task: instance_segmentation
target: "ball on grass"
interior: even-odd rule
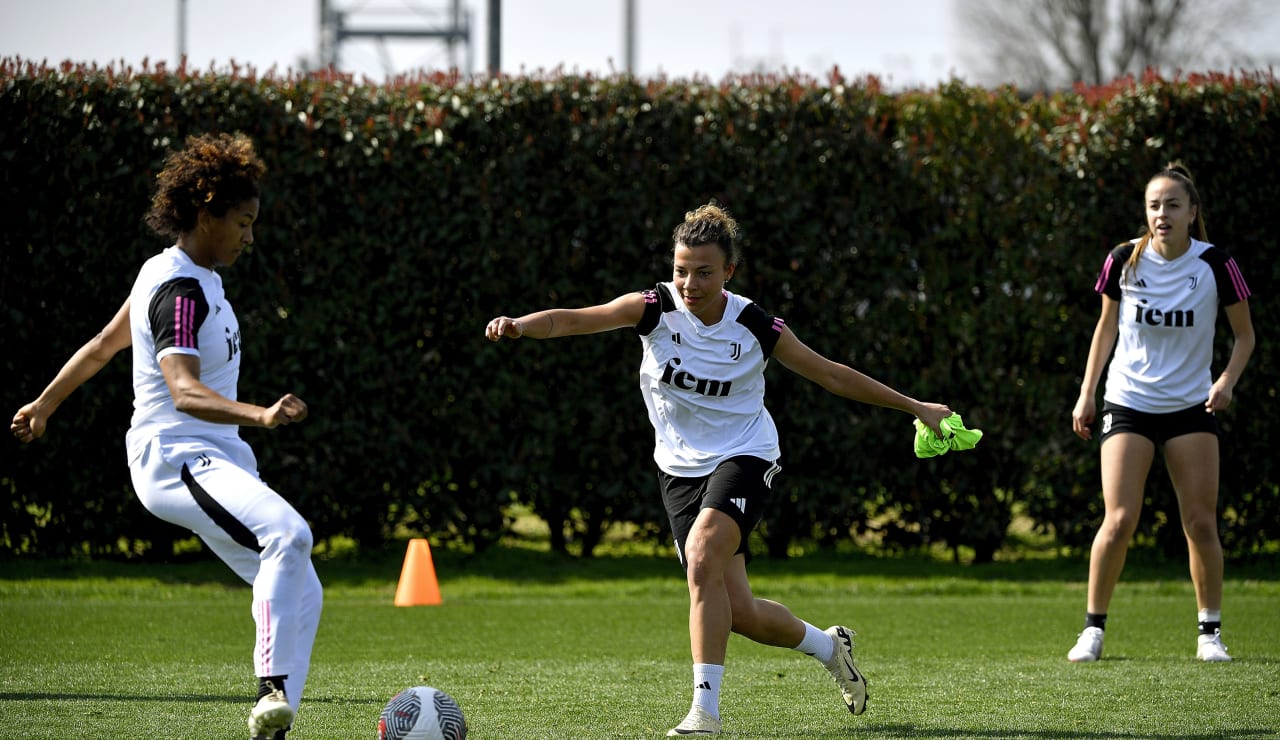
[[[384,706],[378,721],[378,740],[466,740],[467,726],[461,709],[451,695],[430,686],[416,686],[401,691]]]

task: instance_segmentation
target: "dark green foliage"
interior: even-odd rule
[[[949,83],[936,90],[888,95],[873,82],[751,77],[720,86],[558,76],[466,83],[440,75],[378,87],[329,78],[260,79],[244,74],[40,68],[12,59],[0,64],[0,193],[11,215],[0,245],[3,322],[0,371],[10,412],[37,394],[67,356],[111,318],[144,259],[165,245],[141,224],[160,159],[191,133],[239,130],[254,138],[268,167],[256,246],[224,275],[245,336],[241,398],[265,405],[291,390],[311,405],[307,423],[274,431],[245,430],[265,477],[312,521],[318,538],[341,534],[376,545],[401,528],[483,549],[505,532],[504,505],[523,502],[551,524],[553,548],[589,555],[610,523],[629,522],[655,538],[666,530],[650,459],[652,439],[635,380],[639,342],[625,330],[588,339],[489,344],[482,327],[492,316],[597,303],[669,278],[670,233],[686,211],[715,198],[740,219],[745,257],[732,287],[781,317],[813,348],[921,399],[946,401],[987,434],[977,451],[918,462],[911,453],[911,419],[900,413],[841,401],[785,370],[771,369],[769,401],[783,437],[780,497],[762,533],[776,556],[798,541],[831,545],[870,532],[892,547],[942,543],[990,560],[1018,506],[1069,547],[1085,545],[1100,514],[1096,447],[1072,436],[1069,421],[1099,304],[1090,288],[1106,250],[1142,225],[1141,192],[1148,176],[1177,156],[1198,175],[1212,238],[1239,258],[1253,289],[1260,345],[1223,425],[1224,541],[1235,556],[1257,552],[1279,534],[1280,508],[1266,426],[1280,379],[1270,360],[1266,304],[1280,275],[1264,254],[1275,242],[1268,214],[1278,189],[1269,164],[1280,160],[1273,78],[1150,79],[1043,99]],[[130,414],[129,362],[122,356],[66,401],[41,442],[0,454],[4,550],[33,553],[165,553],[174,533],[144,512],[132,495],[121,442]],[[1176,507],[1164,475],[1152,474],[1151,505],[1169,518],[1147,517],[1143,535],[1178,541]],[[1221,363],[1231,343],[1221,323]]]

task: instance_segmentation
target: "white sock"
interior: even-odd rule
[[[693,705],[701,708],[714,717],[719,718],[718,704],[724,669],[723,665],[699,663],[693,663],[694,688],[693,697]]]
[[[1221,610],[1200,609],[1198,612],[1198,622],[1221,622]]]
[[[831,659],[834,649],[834,643],[830,635],[811,624],[804,622],[805,628],[805,635],[801,642],[792,649],[812,656],[824,665]]]

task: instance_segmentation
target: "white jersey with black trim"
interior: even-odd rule
[[[175,244],[145,262],[132,288],[130,318],[133,363],[134,411],[130,429],[125,438],[129,461],[141,454],[149,440],[159,434],[213,438],[239,436],[239,426],[204,421],[177,410],[160,367],[160,359],[170,354],[185,354],[199,357],[201,382],[226,399],[236,400],[240,358],[240,333],[237,319],[225,296],[220,275],[193,262],[188,255]]]
[[[1212,385],[1211,367],[1215,328],[1219,306],[1230,306],[1251,296],[1238,265],[1224,250],[1193,238],[1187,253],[1169,261],[1150,248],[1144,248],[1134,271],[1125,267],[1139,240],[1119,245],[1106,256],[1094,290],[1119,302],[1119,323],[1117,343],[1108,372],[1103,400],[1147,413],[1171,413],[1204,403]]]
[[[642,340],[643,357],[639,373],[640,385],[655,435],[654,461],[663,472],[677,477],[697,477],[710,474],[722,460],[737,455],[750,455],[772,461],[780,456],[777,429],[764,404],[765,370],[784,323],[741,296],[725,291],[726,306],[722,320],[711,326],[703,324],[679,299],[673,283],[659,283],[654,290],[645,290],[646,309],[636,329]]]

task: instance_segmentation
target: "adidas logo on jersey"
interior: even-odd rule
[[[745,513],[746,499],[744,498],[731,498],[730,501],[732,503]]]

